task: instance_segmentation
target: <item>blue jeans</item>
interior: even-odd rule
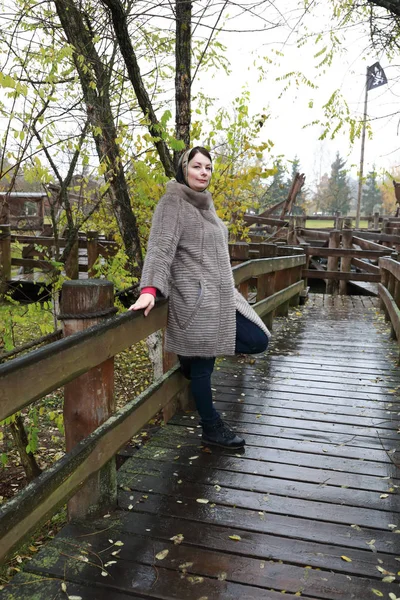
[[[190,375],[191,381],[191,389],[202,424],[211,424],[219,419],[220,415],[215,409],[213,405],[211,385],[211,377],[214,367],[215,361],[215,357],[208,358],[200,357],[188,357],[178,356],[184,370]],[[236,311],[236,331],[235,354],[255,354],[263,352],[268,348],[268,338],[261,328]]]

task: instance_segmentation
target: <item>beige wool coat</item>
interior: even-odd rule
[[[166,350],[185,356],[211,357],[221,355],[231,355],[235,353],[236,322],[236,310],[255,323],[269,336],[269,331],[245,299],[235,288],[228,250],[228,230],[216,213],[209,191],[197,192],[185,185],[173,181],[168,183],[166,192],[157,205],[153,218],[146,257],[144,263],[140,287],[155,287],[169,300],[168,317],[166,332]]]

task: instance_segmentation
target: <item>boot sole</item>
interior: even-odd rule
[[[202,439],[202,443],[206,445],[211,445],[228,449],[239,449],[244,447],[245,446],[245,442],[241,443],[243,444],[230,445],[226,445],[215,442]]]

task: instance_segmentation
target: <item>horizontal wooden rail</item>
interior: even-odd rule
[[[287,226],[289,222],[285,220],[277,218],[257,216],[258,215],[244,215],[244,221],[249,224],[257,224],[277,226]]]
[[[384,304],[386,308],[389,315],[392,326],[396,336],[397,340],[400,341],[400,311],[397,306],[395,301],[389,292],[382,284],[378,284],[378,293],[380,298]]]
[[[400,235],[393,235],[382,233],[366,232],[358,231],[357,229],[357,237],[369,241],[374,241],[376,240],[384,242],[391,242],[395,243],[400,244]]]
[[[382,251],[383,247],[381,244],[377,244],[376,242],[366,240],[357,236],[353,235],[352,242],[357,245],[364,250],[377,251]],[[394,251],[390,249],[389,249],[392,253]]]
[[[284,270],[300,266],[306,263],[306,258],[304,254],[297,255],[284,257],[276,257],[252,260],[236,266],[232,268],[236,285],[254,277],[265,274]]]
[[[27,536],[37,525],[45,520],[69,499],[85,480],[106,464],[118,451],[124,445],[160,410],[170,402],[187,386],[177,367],[171,370],[135,399],[129,402],[120,410],[106,421],[68,454],[39,476],[14,498],[0,508],[0,561],[6,556],[14,546]]]
[[[385,256],[390,256],[393,252],[391,248],[385,249],[381,246],[382,250],[363,250],[339,248],[313,247],[304,245],[303,248],[306,255],[310,256],[329,257],[329,256],[361,258],[376,259]]]
[[[390,258],[389,258],[384,257],[379,260],[379,264],[380,268],[389,271],[396,279],[400,281],[400,263]]]
[[[142,312],[128,312],[120,316],[58,341],[0,366],[0,421],[68,382],[148,336],[166,325],[167,311],[167,301],[161,301],[145,319]]]
[[[351,264],[357,268],[358,268],[370,273],[379,274],[381,269],[377,266],[358,259],[357,258],[353,258],[351,262],[353,263]]]
[[[324,240],[328,240],[329,238],[329,231],[322,231],[315,229],[309,229],[299,228],[301,229],[296,229],[296,230],[299,234],[300,235],[310,239]]]
[[[355,281],[374,282],[379,283],[381,279],[380,275],[376,274],[348,272],[330,271],[320,271],[314,270],[308,269],[310,270],[303,270],[303,277],[313,278],[320,279],[337,280],[348,281]]]
[[[253,305],[254,309],[260,317],[261,317],[275,310],[282,304],[286,302],[296,295],[301,293],[304,289],[304,279],[293,284],[282,290],[275,293],[267,298],[260,301]]]
[[[48,261],[44,260],[28,258],[11,258],[11,266],[19,266],[27,268],[36,268],[42,270],[42,271],[47,270],[53,270],[54,266]]]
[[[17,242],[21,244],[33,244],[39,246],[47,247],[55,245],[55,237],[28,236],[22,235],[17,235],[13,234],[15,235],[11,235],[11,242]],[[100,236],[98,239],[98,244],[107,247],[114,248],[112,247],[118,248],[119,246],[117,242],[103,239]],[[86,248],[87,244],[87,239],[80,237],[78,240],[80,248]],[[67,242],[67,238],[58,238],[58,242],[61,247],[65,246]]]

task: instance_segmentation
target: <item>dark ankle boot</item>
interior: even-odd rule
[[[239,436],[222,421],[222,419],[217,419],[219,420],[212,424],[202,424],[203,430],[202,441],[207,444],[219,446],[227,448],[242,448],[245,444],[245,440]]]

